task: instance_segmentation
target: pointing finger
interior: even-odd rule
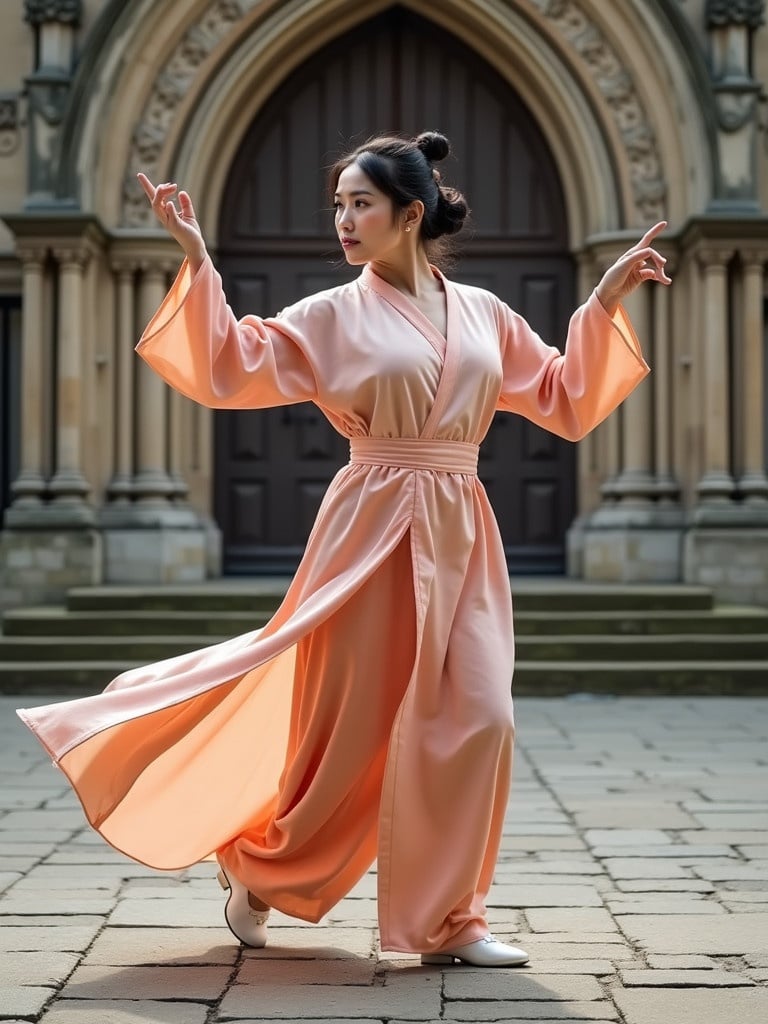
[[[146,175],[141,172],[137,172],[137,178],[143,190],[150,201],[154,200],[156,190],[155,187]]]
[[[646,232],[637,244],[636,248],[643,248],[648,247],[652,240],[658,236],[667,226],[667,221],[661,221],[656,224],[647,231]]]

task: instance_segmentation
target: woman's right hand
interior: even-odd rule
[[[177,185],[173,183],[162,184],[155,187],[145,174],[138,172],[137,177],[147,197],[158,220],[183,249],[193,272],[197,271],[206,257],[206,246],[189,195],[184,191],[178,192],[179,212],[175,207],[173,198],[177,191]]]

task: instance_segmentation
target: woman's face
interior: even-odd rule
[[[411,236],[405,232],[405,218],[403,214],[395,218],[392,200],[378,189],[356,163],[352,163],[340,174],[334,199],[336,229],[349,265],[360,265],[392,256]]]

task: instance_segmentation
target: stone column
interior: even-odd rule
[[[603,486],[604,493],[615,500],[605,502],[591,517],[585,533],[584,554],[584,576],[589,580],[612,582],[675,582],[681,578],[683,523],[680,508],[661,508],[658,503],[654,459],[659,441],[659,430],[663,428],[668,452],[668,408],[658,420],[659,410],[654,405],[656,398],[669,402],[669,382],[666,374],[659,395],[653,375],[639,385],[610,419],[620,423],[621,432],[614,428],[610,458],[613,464],[620,463],[620,471]],[[645,355],[653,370],[655,366],[654,352],[658,351],[655,332],[667,317],[666,297],[662,299],[662,314],[652,316],[652,306],[663,286],[644,285],[627,298],[623,304],[639,338]],[[666,325],[662,332],[664,352],[668,350],[669,331]]]
[[[746,484],[751,500],[735,501],[736,489],[731,470],[731,427],[729,403],[729,295],[727,265],[733,251],[713,246],[698,253],[704,276],[704,396],[706,415],[704,421],[704,471],[697,488],[699,501],[691,516],[691,524],[685,539],[684,574],[685,581],[711,586],[719,600],[768,605],[768,515],[762,458],[761,356],[762,335],[760,302],[762,263],[755,260],[745,270],[743,297],[745,309],[743,318],[742,387],[736,415],[744,414],[742,437]]]
[[[735,488],[730,469],[729,360],[728,356],[729,314],[728,263],[733,255],[733,250],[713,248],[700,250],[697,255],[703,272],[704,314],[703,346],[705,418],[704,423],[704,472],[697,486],[700,504],[726,505],[733,497]]]
[[[90,488],[82,473],[81,458],[82,353],[84,269],[90,257],[90,251],[82,245],[54,249],[54,254],[59,263],[59,294],[56,432],[56,471],[49,485],[49,490],[56,505],[68,507],[87,520],[92,520],[92,511],[84,502]]]
[[[656,472],[654,490],[661,507],[677,503],[680,491],[673,472],[672,439],[672,413],[671,316],[671,293],[668,287],[659,286],[654,289],[653,297],[654,352],[652,372],[656,427],[654,443],[655,468]],[[674,277],[675,267],[668,261],[667,272]]]
[[[189,487],[184,477],[183,468],[183,451],[184,403],[190,401],[179,393],[172,390],[169,395],[168,426],[169,435],[168,460],[173,497],[176,502],[184,502],[189,494]]]
[[[159,376],[152,371],[143,360],[139,360],[137,375],[137,388],[135,408],[137,435],[137,470],[134,480],[134,492],[138,501],[162,507],[168,503],[169,498],[174,492],[174,486],[167,472],[167,440],[168,436],[166,404],[168,399],[168,388]],[[147,324],[160,305],[166,293],[166,277],[169,268],[164,263],[146,260],[141,263],[141,277],[139,285],[139,314],[141,330]]]
[[[654,418],[652,383],[646,378],[623,403],[623,431],[621,451],[622,463],[621,471],[613,486],[613,492],[622,503],[630,502],[635,505],[648,506],[652,500],[654,488],[652,469]],[[653,363],[649,350],[651,341],[649,306],[651,293],[647,286],[639,289],[625,299],[623,304],[645,351],[646,358]]]
[[[106,491],[113,505],[127,505],[133,493],[133,414],[134,398],[133,377],[136,335],[134,319],[134,278],[137,267],[136,261],[116,259],[111,262],[116,281],[116,293],[115,380],[114,392],[116,405],[115,414],[115,462],[113,476]]]
[[[768,251],[746,252],[742,254],[744,281],[743,361],[742,404],[743,446],[742,474],[738,483],[738,488],[747,504],[765,507],[768,500],[768,479],[765,472],[764,417],[766,395],[764,387],[764,358],[763,354],[764,336],[763,310],[764,300],[764,267],[768,259]]]
[[[118,437],[115,475],[110,491],[116,498],[102,513],[105,545],[104,572],[105,582],[143,584],[205,580],[207,572],[206,527],[198,514],[184,499],[188,490],[184,477],[181,413],[183,400],[133,351],[141,331],[158,309],[167,293],[168,276],[178,264],[157,245],[157,239],[133,239],[114,255],[118,294]],[[139,273],[136,291],[138,323],[133,321],[134,267]]]
[[[15,496],[13,505],[6,515],[9,524],[24,516],[28,510],[40,507],[46,487],[44,464],[43,419],[44,327],[43,317],[44,303],[44,266],[48,251],[43,246],[18,246],[18,253],[23,267],[23,289],[21,413],[22,417],[20,471],[11,488]]]
[[[600,485],[602,477],[599,455],[600,449],[599,427],[576,446],[577,478],[577,516],[568,528],[566,534],[566,572],[568,576],[578,578],[583,577],[583,538],[585,525],[591,513],[600,500]],[[596,270],[593,255],[588,251],[583,251],[577,254],[578,277],[577,282],[577,302],[582,303],[587,300],[595,284]]]
[[[41,397],[52,383],[42,375],[46,372],[53,375],[53,364],[44,345],[43,315],[46,309],[41,254],[31,240],[26,243],[35,253],[25,273],[24,342],[29,345],[24,354],[23,384],[25,395],[23,464],[19,505],[9,508],[0,542],[0,606],[64,601],[68,588],[102,582],[102,543],[93,508],[86,500],[90,489],[82,468],[83,371],[83,335],[87,317],[84,270],[100,237],[90,221],[52,223],[50,247],[58,263],[55,335],[55,380],[50,390],[55,393],[54,476],[42,495],[45,411]]]

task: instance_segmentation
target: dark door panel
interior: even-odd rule
[[[251,127],[230,172],[220,226],[218,262],[235,312],[270,315],[307,294],[348,281],[360,271],[347,269],[337,247],[325,184],[325,171],[341,151],[374,133],[393,130],[414,134],[426,128],[438,128],[450,137],[454,155],[442,167],[444,178],[466,192],[474,213],[451,278],[492,290],[523,315],[548,342],[562,343],[573,301],[573,265],[568,253],[564,199],[553,159],[532,116],[509,85],[462,42],[426,20],[400,8],[392,8],[323,49],[278,90]],[[291,571],[296,567],[321,498],[335,471],[348,460],[348,446],[313,408],[302,405],[280,410],[216,413],[215,513],[224,535],[225,572]],[[564,563],[564,535],[574,513],[574,447],[517,417],[497,415],[481,453],[480,473],[494,502],[511,568],[519,572],[562,572]]]

